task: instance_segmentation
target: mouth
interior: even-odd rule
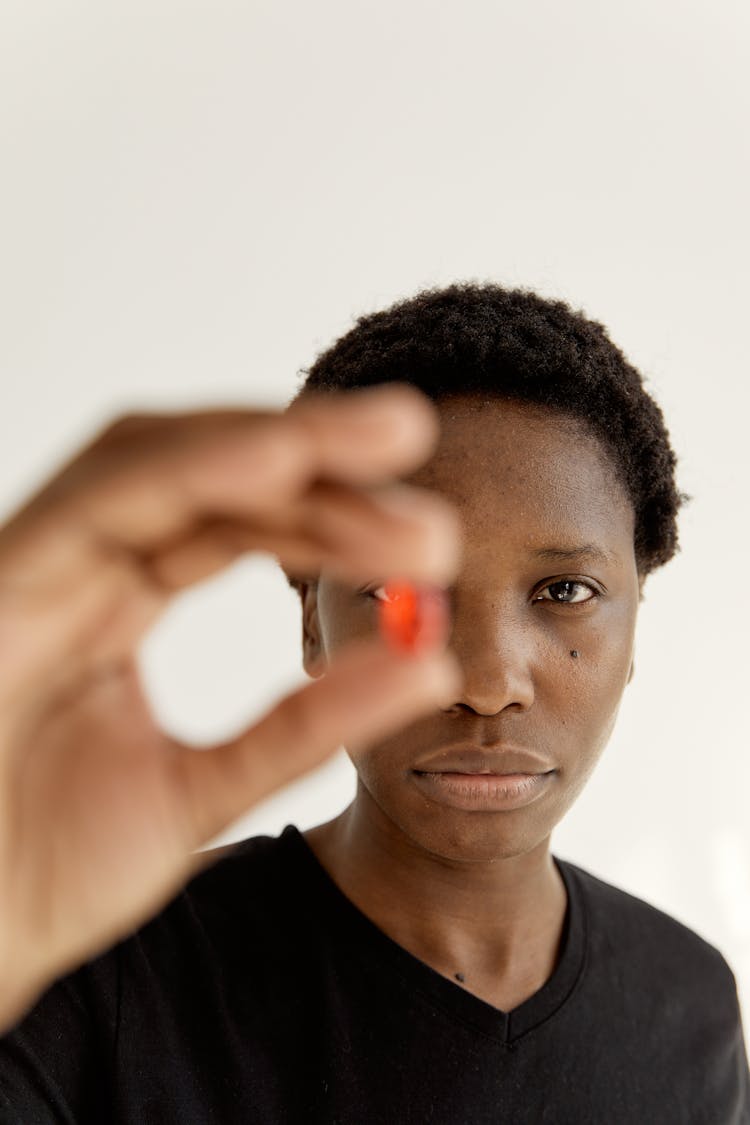
[[[555,764],[531,751],[505,743],[483,746],[466,742],[445,747],[438,753],[413,765],[414,772],[425,774],[453,774],[471,776],[514,777],[520,775],[531,776],[555,772]]]
[[[554,763],[534,750],[500,741],[482,743],[463,741],[447,745],[414,764],[410,772],[411,780],[423,796],[440,805],[467,811],[511,811],[525,806],[542,797],[551,786],[558,772]]]
[[[423,795],[439,804],[469,811],[490,811],[511,810],[525,806],[540,798],[549,787],[557,770],[551,769],[543,772],[522,772],[504,773],[487,771],[469,772],[452,770],[430,771],[413,769],[412,774],[415,784]]]

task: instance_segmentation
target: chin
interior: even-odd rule
[[[425,818],[403,817],[393,820],[404,834],[420,849],[450,863],[485,863],[509,859],[526,854],[549,841],[550,827],[532,823],[527,810],[516,810],[516,814],[527,811],[526,824],[521,816],[507,813],[465,812],[441,810],[439,816],[430,816],[429,823]]]
[[[547,847],[554,824],[560,819],[559,803],[555,801],[553,817],[550,806],[543,808],[537,802],[511,810],[495,811],[461,810],[427,800],[419,793],[406,791],[391,781],[383,786],[381,777],[368,777],[359,772],[356,802],[377,833],[391,838],[397,849],[404,844],[450,863],[488,863],[521,856],[541,847]]]

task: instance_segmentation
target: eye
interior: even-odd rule
[[[389,595],[387,594],[385,586],[382,585],[365,591],[378,601],[391,602],[399,601],[399,597],[398,593]]]
[[[547,600],[560,605],[578,605],[586,603],[600,596],[599,591],[590,584],[582,581],[565,579],[550,583],[532,600],[537,601]],[[547,591],[552,592],[550,597],[543,596]]]
[[[391,603],[398,602],[402,596],[397,590],[388,594],[384,585],[365,587],[359,591],[360,594],[378,601]]]
[[[384,585],[372,587],[365,587],[359,590],[357,593],[365,597],[372,598],[379,601],[387,601]]]

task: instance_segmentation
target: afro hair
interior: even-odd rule
[[[382,311],[360,317],[353,328],[319,356],[311,368],[303,372],[304,382],[296,398],[315,392],[347,391],[395,381],[413,385],[436,403],[459,394],[539,405],[582,422],[599,439],[632,503],[635,516],[634,551],[640,578],[669,561],[678,550],[677,512],[690,497],[676,490],[675,477],[676,460],[660,408],[644,387],[643,378],[612,341],[603,326],[561,300],[546,299],[527,289],[509,289],[493,283],[457,283],[448,287],[425,290]]]

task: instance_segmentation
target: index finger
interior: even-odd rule
[[[421,466],[437,442],[439,428],[436,410],[422,394],[403,384],[353,392],[308,394],[283,412],[224,409],[168,415],[130,415],[115,422],[46,486],[24,511],[61,505],[81,507],[109,534],[131,530],[135,541],[149,539],[154,508],[160,512],[154,529],[170,535],[170,513],[178,526],[186,508],[198,508],[201,514],[238,516],[259,514],[295,498],[314,480],[329,480],[356,486],[385,483]]]
[[[423,462],[438,438],[437,415],[430,403],[413,388],[398,385],[341,394],[324,393],[302,399],[284,413],[221,410],[170,416],[143,416],[123,419],[83,452],[2,531],[3,561],[24,584],[76,557],[84,539],[107,546],[147,552],[182,535],[203,519],[216,517],[251,518],[286,510],[320,479],[361,487],[405,474]]]
[[[208,442],[220,434],[222,447],[202,464],[181,464],[180,472],[193,497],[210,499],[212,510],[231,516],[256,515],[271,511],[301,495],[314,481],[325,480],[357,487],[383,484],[408,474],[422,465],[437,444],[439,433],[438,413],[426,397],[407,385],[392,385],[344,393],[311,393],[298,400],[282,414],[256,415],[245,422],[241,414],[195,417],[202,430],[194,436]]]

